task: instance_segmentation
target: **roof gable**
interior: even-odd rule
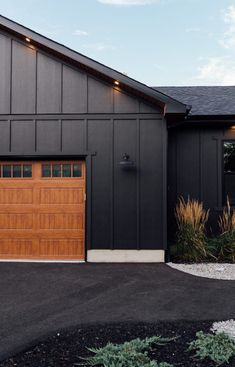
[[[161,108],[163,114],[187,114],[187,106],[171,97],[170,97],[131,78],[121,73],[87,57],[63,45],[49,39],[7,18],[0,16],[0,29],[10,33],[17,37],[26,43],[26,37],[28,37],[32,46],[35,46],[65,61],[70,64],[83,70],[94,76],[103,80],[113,85],[116,80],[119,82],[118,88],[141,98]]]

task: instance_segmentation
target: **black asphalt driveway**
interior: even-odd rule
[[[164,264],[59,264],[17,263],[0,263],[0,321],[0,360],[31,345],[41,339],[61,329],[81,324],[135,321],[156,322],[160,320],[218,320],[235,318],[235,281],[214,280],[196,277],[175,270]]]

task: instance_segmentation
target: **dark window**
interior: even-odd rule
[[[71,164],[63,164],[63,177],[71,177]]]
[[[51,177],[51,165],[49,164],[43,164],[42,167],[42,177]]]
[[[80,177],[82,176],[81,169],[81,164],[73,164],[73,177]]]
[[[2,164],[4,165],[0,165],[0,177],[3,178],[32,178],[32,165],[30,164]]]
[[[32,165],[23,165],[23,177],[32,177]]]
[[[53,164],[52,167],[52,177],[61,177],[61,165],[59,164]]]
[[[9,177],[11,177],[11,165],[3,165],[3,176],[4,178]]]
[[[23,166],[19,165],[13,165],[13,177],[21,177],[21,167]]]
[[[48,163],[42,164],[42,177],[46,178],[49,177],[55,178],[57,177],[74,178],[78,178],[82,177],[82,167],[81,163],[72,163],[66,162],[67,163],[60,162],[62,163]]]
[[[235,141],[230,141],[232,142],[224,142],[224,201],[225,203],[228,195],[231,204],[235,206]]]

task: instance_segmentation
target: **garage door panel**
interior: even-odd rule
[[[85,168],[83,162],[79,162],[82,168],[82,173],[81,177],[55,177],[46,178],[42,176],[42,162],[30,162],[32,169],[32,177],[28,178],[23,178],[23,172],[20,178],[14,178],[14,169],[11,168],[12,176],[7,178],[1,177],[1,171],[3,163],[0,163],[0,258],[31,259],[83,260],[85,255],[84,245],[85,227],[85,203],[84,199],[85,187]],[[20,163],[5,162],[4,165],[19,165]],[[72,162],[71,166],[78,163]],[[48,162],[49,165],[54,163]]]
[[[13,205],[18,204],[33,204],[33,188],[0,188],[0,205],[3,204]]]
[[[79,229],[83,228],[83,216],[82,214],[72,213],[41,213],[39,217],[40,227],[40,229],[59,229],[63,230]]]
[[[58,260],[69,259],[71,260],[76,259],[84,259],[84,246],[82,240],[64,240],[51,240],[46,239],[41,241],[37,243],[31,240],[25,240],[18,238],[19,239],[0,241],[0,257],[7,259],[45,259],[45,260],[49,259],[53,260],[54,259]]]
[[[0,239],[0,256],[2,257],[11,258],[25,256],[29,256],[33,254],[33,240],[27,239],[17,238],[13,238],[15,239]]]
[[[82,239],[69,239],[63,238],[65,239],[42,239],[41,238],[39,248],[40,246],[40,255],[45,257],[48,253],[49,255],[50,256],[73,256],[77,254],[82,256],[84,254],[83,241]]]
[[[78,204],[82,204],[84,199],[84,190],[81,188],[63,188],[52,187],[48,188],[44,188],[40,189],[40,204],[71,204],[75,205]]]
[[[33,228],[33,215],[29,213],[0,213],[0,229],[24,229],[24,230]]]

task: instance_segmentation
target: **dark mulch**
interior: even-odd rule
[[[65,367],[69,366],[71,367],[78,366],[81,361],[79,357],[84,357],[90,355],[85,347],[100,347],[105,345],[109,342],[118,343],[122,343],[138,337],[143,338],[147,336],[160,335],[165,337],[180,336],[177,340],[162,347],[154,347],[150,353],[151,358],[160,362],[165,361],[176,366],[191,367],[211,367],[216,365],[210,361],[199,361],[194,358],[192,354],[186,351],[189,342],[193,340],[197,331],[201,330],[208,332],[211,326],[211,321],[198,322],[178,321],[176,322],[161,322],[154,324],[138,323],[90,325],[80,327],[59,332],[55,335],[50,337],[28,350],[0,363],[0,367],[11,367],[15,366],[20,367]],[[230,367],[235,366],[235,357],[229,364]]]

